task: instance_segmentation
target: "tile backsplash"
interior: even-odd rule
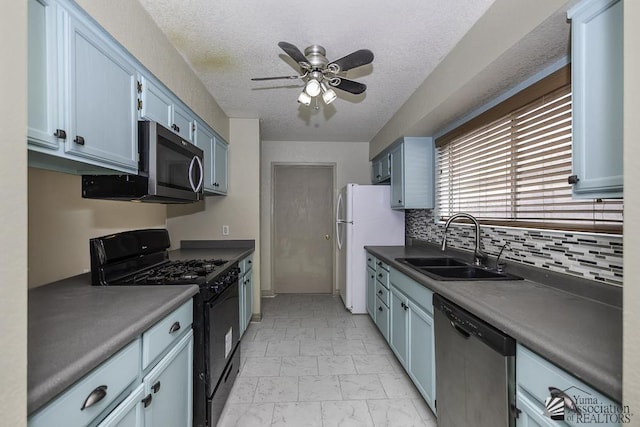
[[[482,248],[489,255],[497,256],[503,245],[509,241],[509,248],[505,249],[502,256],[505,260],[517,262],[618,286],[622,286],[623,270],[623,249],[622,236],[543,230],[482,226],[481,231]],[[440,244],[445,226],[434,222],[433,210],[428,209],[405,210],[406,226],[406,237]],[[459,249],[474,249],[475,229],[469,225],[452,223],[447,234],[447,246]]]

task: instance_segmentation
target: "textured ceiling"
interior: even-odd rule
[[[176,0],[139,0],[201,79],[217,102],[230,118],[261,118],[261,139],[266,140],[297,141],[370,141],[491,4],[494,0],[403,0],[396,2],[373,0],[326,0],[322,2],[251,0],[185,0],[176,5]],[[300,105],[296,100],[302,86],[300,80],[284,80],[253,82],[250,78],[297,74],[296,64],[276,45],[280,40],[295,44],[302,52],[308,45],[317,44],[324,46],[329,62],[364,47],[373,51],[376,58],[372,64],[349,71],[346,77],[366,84],[368,88],[363,95],[354,95],[337,90],[339,99],[327,107],[319,100],[317,109]]]

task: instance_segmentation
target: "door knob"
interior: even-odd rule
[[[326,240],[329,240],[330,239],[330,235],[329,234],[325,234],[325,236],[324,236]]]

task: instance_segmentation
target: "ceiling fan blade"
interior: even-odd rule
[[[340,81],[335,84],[335,80],[329,82],[331,86],[344,91],[349,92],[353,94],[360,94],[366,91],[367,86],[365,84],[350,80],[342,78],[334,78]]]
[[[287,79],[297,79],[301,77],[302,76],[294,75],[292,76],[285,76],[269,77],[255,78],[251,78],[252,81],[266,81],[270,80]]]
[[[329,65],[336,64],[339,68],[339,72],[345,71],[368,64],[372,62],[374,58],[374,54],[370,50],[366,49],[361,49],[350,54],[333,62]]]
[[[295,61],[300,64],[308,64],[308,60],[300,50],[294,45],[287,42],[279,42],[278,45],[283,51]]]

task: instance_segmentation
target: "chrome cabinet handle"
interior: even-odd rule
[[[85,141],[84,137],[80,136],[76,136],[76,138],[74,140],[75,143],[79,145],[85,145]]]
[[[181,329],[181,325],[180,324],[177,320],[171,327],[169,331],[170,335],[171,334],[175,332],[176,332]]]
[[[66,131],[62,129],[56,129],[56,130],[53,135],[60,139],[65,139],[67,138]]]
[[[107,385],[101,385],[94,389],[88,396],[85,400],[81,408],[81,410],[88,408],[101,401],[107,394]]]
[[[160,381],[158,381],[151,387],[154,393],[158,393],[158,392],[160,389],[161,385]]]

